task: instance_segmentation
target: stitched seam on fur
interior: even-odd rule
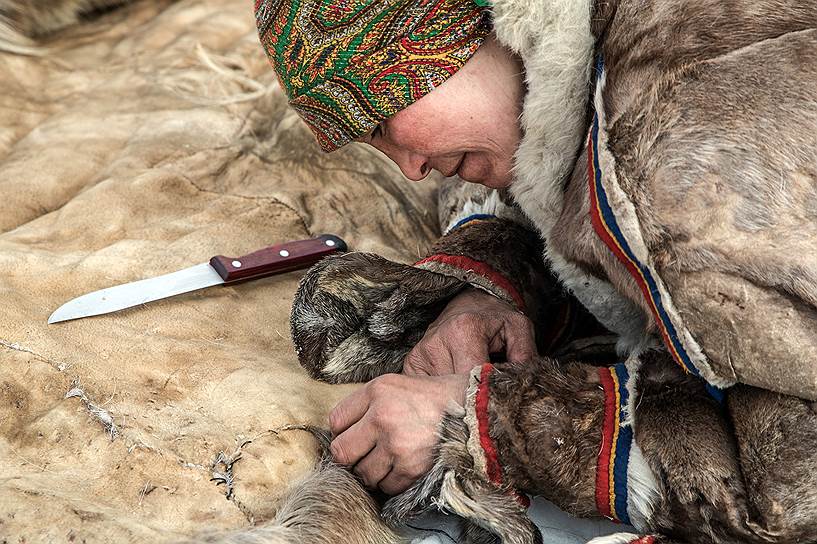
[[[475,466],[494,485],[511,495],[520,506],[527,508],[530,504],[530,499],[525,495],[508,486],[504,479],[503,471],[495,444],[490,435],[489,406],[490,400],[489,377],[495,366],[489,363],[473,368],[470,375],[471,382],[466,400],[466,415],[464,420],[469,429],[469,435],[466,446],[474,461]]]
[[[482,474],[488,474],[487,467],[487,462],[485,452],[480,443],[480,436],[476,406],[476,399],[479,388],[483,366],[477,366],[470,371],[469,388],[466,395],[464,421],[469,430],[469,435],[466,445],[467,449],[473,460],[476,471]]]

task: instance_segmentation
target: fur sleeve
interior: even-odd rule
[[[651,351],[610,367],[576,363],[560,364],[545,358],[525,363],[484,365],[473,370],[464,409],[452,410],[443,422],[435,462],[428,476],[386,506],[386,515],[401,519],[432,504],[454,512],[500,536],[516,533],[514,542],[536,542],[535,535],[510,529],[508,524],[520,525],[527,503],[527,494],[540,495],[575,516],[601,516],[627,523],[643,534],[658,535],[643,542],[683,541],[710,544],[810,542],[817,536],[814,483],[817,464],[817,414],[809,402],[742,385],[729,389],[721,403],[711,396],[702,381],[683,373],[665,351]],[[638,541],[634,535],[620,535],[606,542],[626,543]]]

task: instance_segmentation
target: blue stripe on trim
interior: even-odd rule
[[[616,447],[616,456],[613,469],[614,481],[614,501],[616,517],[624,523],[631,524],[628,512],[628,469],[633,432],[631,425],[625,425],[625,408],[628,404],[629,394],[626,386],[630,376],[623,362],[612,367],[617,375],[620,402],[619,407],[619,432]]]
[[[720,404],[723,404],[725,396],[724,390],[717,387],[707,382],[705,384],[706,389],[710,396]]]
[[[492,214],[473,214],[462,219],[448,229],[449,233],[463,226],[472,221],[479,220],[485,220],[494,219],[497,217]]]

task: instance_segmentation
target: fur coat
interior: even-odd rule
[[[547,259],[561,280],[604,325],[620,335],[622,352],[641,350],[650,337],[659,336],[682,368],[720,388],[743,383],[812,400],[817,399],[817,85],[817,2],[810,0],[706,0],[694,2],[555,0],[532,3],[525,0],[496,0],[494,8],[497,39],[524,59],[528,90],[522,118],[525,135],[517,154],[513,196],[547,241]]]
[[[526,494],[543,496],[576,516],[605,516],[633,525],[639,534],[619,533],[593,544],[759,543],[817,542],[817,366],[812,362],[817,354],[817,159],[817,2],[714,0],[651,1],[495,0],[494,9],[496,37],[525,61],[527,91],[522,118],[524,137],[517,153],[513,197],[544,239],[549,267],[601,324],[618,336],[619,363],[610,365],[593,354],[581,361],[546,350],[530,361],[486,363],[472,370],[464,406],[451,406],[442,422],[430,472],[383,508],[386,519],[399,522],[432,507],[454,512],[469,523],[468,543],[538,544],[542,539],[525,515]],[[535,306],[561,300],[531,256],[536,240],[527,240],[491,197],[458,205],[465,195],[452,193],[439,214],[447,232],[428,257],[411,267],[353,254],[325,261],[308,273],[293,306],[293,333],[302,363],[314,376],[332,381],[369,378],[400,369],[407,350],[445,301],[465,285],[487,290],[552,329],[554,311]]]

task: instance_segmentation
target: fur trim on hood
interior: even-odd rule
[[[514,198],[537,225],[546,239],[562,208],[562,187],[574,164],[585,135],[590,78],[595,40],[591,30],[591,14],[593,6],[592,0],[545,0],[538,2],[523,0],[495,0],[494,5],[494,27],[498,41],[520,56],[525,63],[527,92],[521,119],[524,135],[516,154],[515,181],[511,188]]]

